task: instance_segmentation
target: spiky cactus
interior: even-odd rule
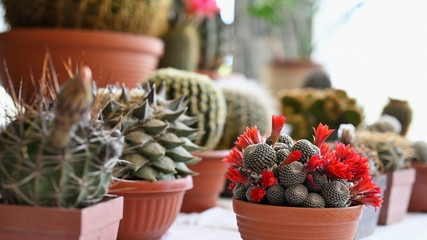
[[[191,135],[199,130],[187,126],[196,120],[184,115],[187,109],[186,104],[183,100],[184,96],[171,100],[165,100],[165,86],[163,85],[157,94],[155,84],[153,87],[147,86],[147,89],[133,89],[129,90],[124,87],[121,89],[102,89],[98,90],[98,94],[106,106],[103,111],[103,116],[107,124],[112,128],[120,126],[125,136],[125,148],[121,158],[131,163],[130,167],[126,164],[121,167],[117,173],[119,178],[146,180],[152,181],[169,179],[173,179],[196,174],[187,167],[187,164],[197,163],[200,159],[192,155],[190,152],[202,149],[191,142]]]
[[[93,204],[101,200],[109,185],[111,174],[122,152],[123,139],[118,131],[104,130],[101,122],[96,120],[99,109],[95,105],[92,110],[92,118],[87,114],[92,105],[91,78],[90,68],[83,67],[78,75],[64,84],[59,96],[50,83],[41,81],[42,90],[38,96],[38,101],[20,106],[21,100],[14,98],[18,113],[11,122],[1,130],[0,139],[0,192],[5,203],[39,206],[51,206],[73,208],[78,208]]]
[[[384,106],[382,113],[382,115],[386,114],[394,117],[399,120],[400,123],[402,128],[400,133],[403,137],[404,136],[406,135],[409,129],[409,127],[412,121],[412,109],[409,104],[408,102],[409,101],[390,98],[389,101],[386,106]]]
[[[166,96],[169,98],[176,98],[185,95],[188,102],[188,107],[187,114],[198,119],[197,123],[190,125],[190,127],[199,129],[199,138],[195,139],[195,143],[203,147],[207,150],[211,150],[215,148],[221,138],[226,118],[226,103],[222,92],[213,82],[210,78],[205,75],[195,73],[171,68],[157,70],[149,76],[148,81],[152,84],[160,85],[164,82],[166,86]]]
[[[303,88],[313,88],[322,90],[323,89],[327,89],[332,87],[331,81],[329,76],[324,69],[316,69],[311,72],[305,80],[303,86]]]

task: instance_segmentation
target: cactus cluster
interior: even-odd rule
[[[36,27],[90,29],[126,32],[148,35],[158,37],[164,34],[168,29],[168,24],[169,12],[172,6],[173,0],[111,0],[107,1],[101,0],[88,0],[84,1],[66,0],[55,1],[45,0],[36,1],[30,0],[2,0],[6,13],[5,17],[12,28],[19,27]]]
[[[189,125],[198,122],[196,118],[185,115],[187,108],[184,96],[171,100],[165,99],[165,86],[163,83],[157,93],[156,89],[156,85],[151,86],[147,85],[145,89],[141,88],[129,89],[122,87],[121,89],[112,87],[98,90],[97,95],[102,100],[101,105],[105,106],[102,112],[104,121],[112,128],[119,128],[123,132],[125,139],[123,154],[120,158],[132,164],[122,164],[116,168],[115,176],[126,179],[155,181],[160,180],[168,180],[196,174],[187,167],[187,164],[193,164],[201,160],[190,153],[202,148],[192,143],[192,137],[197,135],[198,129],[189,127]]]
[[[312,126],[315,126],[321,123],[325,124],[334,129],[338,129],[339,125],[346,123],[351,124],[357,127],[363,120],[363,110],[357,103],[356,99],[349,97],[344,90],[334,89],[319,90],[311,88],[307,88],[305,89],[290,89],[282,90],[279,94],[281,105],[281,113],[287,116],[287,123],[291,125],[292,129],[291,136],[297,139],[311,139],[312,131]]]
[[[97,119],[100,109],[96,104],[92,104],[93,100],[91,72],[89,68],[83,67],[78,75],[64,84],[61,91],[57,90],[58,85],[44,77],[40,82],[41,90],[32,103],[26,103],[13,94],[13,98],[17,111],[16,116],[11,116],[10,122],[0,131],[0,192],[4,203],[24,205],[75,208],[85,207],[101,200],[106,192],[110,182],[110,177],[122,152],[123,136],[117,131],[103,129],[103,122]]]
[[[315,139],[314,143],[304,139],[293,141],[291,137],[280,132],[286,119],[282,116],[273,116],[273,129],[271,135],[266,139],[262,137],[256,127],[249,129],[236,141],[236,145],[222,162],[230,165],[226,177],[232,181],[233,195],[237,200],[273,205],[313,208],[322,208],[327,207],[338,208],[361,204],[379,207],[382,201],[380,195],[381,189],[372,182],[373,179],[369,172],[368,159],[348,145],[337,143],[333,151],[325,141],[333,131],[325,125],[319,125],[315,133]]]
[[[190,127],[199,129],[198,133],[199,137],[195,139],[194,143],[201,146],[206,150],[210,150],[214,149],[220,140],[223,132],[227,112],[225,99],[221,89],[219,89],[209,77],[205,75],[187,71],[170,68],[166,68],[164,69],[158,69],[150,75],[147,81],[151,84],[161,85],[164,82],[166,86],[166,97],[170,99],[176,98],[182,95],[187,96],[188,106],[187,114],[192,117],[196,117],[198,121],[189,125]]]
[[[400,122],[401,126],[401,128],[400,135],[405,136],[407,133],[413,117],[412,109],[409,104],[408,102],[409,101],[390,98],[388,103],[384,107],[382,113],[382,115],[389,115],[394,117]]]
[[[227,106],[227,114],[223,134],[219,143],[216,148],[219,149],[230,149],[234,146],[234,142],[241,133],[245,131],[246,126],[252,127],[256,125],[261,132],[267,132],[271,127],[270,116],[278,112],[277,107],[278,103],[276,99],[274,99],[266,88],[266,87],[255,81],[243,78],[241,79],[228,77],[230,78],[219,79],[214,82],[222,90]]]

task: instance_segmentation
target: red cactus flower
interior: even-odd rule
[[[377,185],[373,182],[373,178],[369,176],[361,181],[357,184],[350,188],[350,194],[353,195],[359,195],[363,194],[365,195],[380,194],[382,191],[380,187],[376,186]]]
[[[336,141],[335,146],[336,144],[335,152],[335,156],[338,160],[342,160],[348,158],[346,157],[351,157],[355,152],[353,148],[350,147],[350,145],[345,145],[342,143],[337,143]]]
[[[271,186],[277,183],[277,180],[273,173],[264,169],[262,173],[262,175],[261,184],[267,187]]]
[[[307,174],[307,178],[309,181],[309,182],[315,189],[320,190],[320,188],[319,187],[315,185],[313,178],[314,177],[310,174]]]
[[[300,150],[296,150],[298,151],[291,152],[285,160],[283,161],[283,165],[291,164],[291,163],[299,160],[299,159],[302,155],[301,151]]]
[[[242,152],[236,147],[234,147],[228,154],[223,160],[222,158],[222,162],[224,162],[224,163],[236,166],[243,166],[243,152]]]
[[[182,0],[186,7],[187,13],[187,19],[191,18],[195,16],[198,21],[200,22],[204,17],[213,18],[220,10],[217,5],[216,0]]]
[[[316,130],[314,127],[313,129],[315,132],[315,139],[314,144],[318,147],[320,148],[331,133],[335,131],[334,129],[330,130],[329,131],[329,127],[326,125],[322,125],[320,122]]]
[[[258,188],[253,188],[251,191],[250,196],[251,194],[250,199],[251,199],[257,202],[258,202],[264,197],[266,193],[265,189],[261,187],[256,187]]]
[[[235,186],[235,183],[233,182],[232,181],[229,185],[228,189],[233,190],[234,190]]]
[[[256,126],[250,129],[247,127],[245,132],[241,135],[235,143],[235,145],[239,146],[243,149],[244,149],[248,146],[254,144],[256,144],[264,142],[264,138],[261,136],[259,131]]]
[[[323,156],[327,154],[329,151],[330,153],[330,146],[327,144],[323,144],[322,146],[321,144],[320,151],[321,155]]]
[[[228,169],[228,174],[225,175],[225,177],[233,182],[240,183],[247,183],[249,182],[248,178],[243,175],[240,171],[233,166],[229,168]]]
[[[313,155],[308,161],[305,167],[304,168],[305,171],[310,172],[315,170],[319,168],[324,166],[325,165],[327,161],[326,158],[323,158],[319,155]]]
[[[344,164],[345,163],[339,161],[335,159],[328,159],[327,163],[324,166],[324,171],[328,178],[348,179],[352,179],[353,178],[353,174],[347,169],[348,165]]]
[[[377,209],[377,207],[381,207],[382,205],[383,200],[383,196],[375,194],[370,195],[356,196],[355,196],[350,199],[352,203],[352,205],[365,204],[363,205],[375,207],[375,212]]]
[[[272,128],[271,135],[272,147],[274,147],[274,145],[280,136],[281,132],[286,120],[286,117],[279,115],[277,116],[273,115],[272,118]]]
[[[343,162],[344,163],[348,165],[348,171],[352,172],[353,176],[354,174],[352,181],[357,182],[370,176],[369,170],[370,170],[368,162],[370,160],[366,157],[363,157],[361,153],[360,156],[356,151],[355,154],[351,155],[351,156],[346,158]]]

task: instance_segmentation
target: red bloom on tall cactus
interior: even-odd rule
[[[298,151],[291,152],[288,156],[283,162],[283,165],[291,164],[292,163],[299,160],[299,159],[302,155],[302,154],[300,150],[296,150]]]
[[[319,155],[313,155],[308,161],[305,167],[304,168],[305,171],[310,172],[322,167],[326,164],[327,160]]]
[[[366,157],[363,157],[361,153],[360,156],[356,151],[354,155],[353,153],[350,157],[348,157],[343,161],[342,162],[348,166],[348,171],[352,172],[353,176],[352,182],[357,182],[370,176],[369,170],[370,170],[368,162],[370,160]]]
[[[349,171],[348,170],[348,165],[344,164],[343,162],[336,160],[338,159],[331,158],[333,159],[328,159],[328,160],[324,166],[324,171],[328,178],[337,179],[351,179],[353,178],[353,174]]]
[[[266,193],[265,189],[261,187],[256,187],[258,188],[253,188],[251,191],[250,196],[251,194],[250,199],[251,199],[257,202],[258,202],[264,197]]]
[[[228,174],[225,175],[226,178],[233,182],[240,183],[248,183],[249,181],[247,177],[243,175],[240,171],[233,166],[229,168],[228,169]]]
[[[259,131],[256,126],[250,129],[247,127],[245,132],[241,135],[235,143],[235,145],[239,146],[243,149],[244,149],[248,146],[254,144],[256,144],[264,142],[264,137],[261,136]]]
[[[349,146],[351,145],[346,145],[342,143],[337,143],[336,141],[335,146],[336,144],[335,151],[334,151],[336,159],[340,160],[340,161],[345,159],[349,157],[352,157],[355,153],[354,149]]]
[[[354,186],[350,188],[351,200],[353,203],[358,204],[362,204],[375,207],[375,210],[377,207],[381,207],[382,200],[383,196],[379,195],[382,191],[379,186],[378,188],[374,182],[373,184],[373,180],[370,176],[364,179]]]
[[[319,124],[316,130],[314,127],[313,129],[315,132],[315,139],[314,143],[316,146],[320,148],[328,137],[329,137],[331,133],[335,131],[334,129],[329,130],[329,127],[320,123]]]
[[[182,0],[185,5],[187,13],[187,15],[186,13],[187,18],[191,18],[195,16],[198,21],[202,21],[204,17],[213,18],[220,10],[217,5],[216,0]]]
[[[265,168],[262,173],[262,175],[261,184],[267,187],[271,186],[277,183],[277,180],[273,173],[274,172],[267,171]]]
[[[273,115],[272,118],[272,128],[271,135],[272,147],[274,147],[274,145],[280,136],[281,134],[281,132],[286,120],[286,117],[279,115],[277,116]]]
[[[242,152],[236,147],[234,147],[228,154],[223,160],[222,158],[222,162],[232,165],[237,166],[243,166],[243,152]]]

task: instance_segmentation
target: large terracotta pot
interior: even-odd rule
[[[426,196],[427,188],[427,164],[419,163],[413,163],[413,167],[415,168],[416,172],[416,178],[413,186],[412,193],[409,205],[408,211],[413,212],[427,212],[427,200]]]
[[[146,181],[115,181],[110,188],[110,192],[124,197],[124,203],[123,218],[120,223],[119,233],[117,239],[129,240],[133,239],[146,240],[160,239],[163,234],[166,233],[176,218],[180,210],[184,194],[184,192],[192,187],[192,177],[188,177],[175,180],[168,180],[152,182]]]
[[[41,240],[115,240],[117,236],[119,226],[119,222],[122,217],[123,209],[123,197],[113,197],[92,206],[81,209],[68,209],[49,207],[38,207],[15,205],[0,204],[0,239],[9,240],[20,240],[24,239]]]
[[[266,205],[258,204],[237,200],[233,197],[233,209],[236,214],[238,229],[243,240],[298,240],[302,239],[331,240],[353,240],[362,211],[362,205],[344,208],[310,208],[288,207]]]
[[[276,60],[264,67],[262,79],[265,83],[272,93],[273,95],[277,95],[281,89],[286,89],[299,88],[303,87],[304,82],[309,75],[314,71],[323,68],[323,66],[319,64],[315,63],[311,61],[282,61]]]
[[[356,233],[355,238],[355,239],[359,239],[370,235],[374,233],[375,229],[378,224],[378,220],[380,215],[381,209],[382,208],[376,208],[369,206],[363,206],[362,212],[362,216],[359,222]],[[386,191],[387,183],[387,176],[386,174],[382,174],[377,178],[375,178],[373,182],[382,189],[382,194],[383,196],[385,189]]]
[[[157,68],[158,62],[163,53],[164,45],[161,39],[148,36],[114,32],[89,30],[34,28],[16,28],[10,31],[0,34],[0,57],[6,61],[8,70],[14,83],[15,89],[17,89],[22,78],[27,94],[27,100],[33,92],[30,76],[34,76],[36,80],[41,77],[45,55],[49,52],[60,84],[64,82],[70,77],[63,64],[71,60],[73,72],[77,66],[83,63],[92,69],[94,78],[98,85],[102,87],[109,83],[113,84],[125,82],[128,87],[134,87],[141,82],[152,72]],[[4,78],[4,69],[2,69],[0,77]]]
[[[224,189],[225,181],[226,180],[225,176],[228,166],[221,161],[229,152],[229,150],[216,150],[214,151],[209,151],[195,152],[191,154],[203,158],[199,163],[189,166],[191,170],[195,171],[199,174],[193,177],[194,187],[185,193],[183,204],[181,210],[183,212],[200,212],[216,206],[221,193]]]
[[[409,168],[407,169],[399,170],[387,173],[387,185],[386,189],[384,193],[384,197],[379,219],[378,223],[381,225],[386,225],[400,221],[404,218],[408,210],[409,203],[415,178],[415,168]]]

